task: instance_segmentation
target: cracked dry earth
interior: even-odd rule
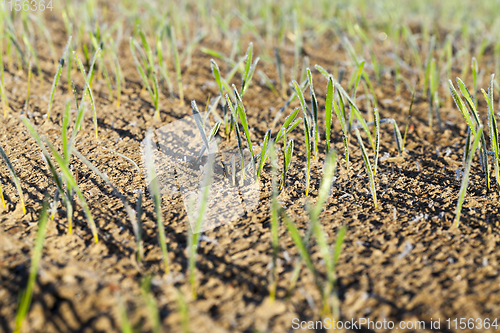
[[[320,218],[331,243],[342,224],[348,227],[337,269],[340,304],[342,320],[363,317],[373,320],[424,321],[425,329],[407,331],[429,332],[431,320],[453,318],[500,318],[500,266],[498,193],[486,192],[478,160],[474,160],[459,232],[449,232],[460,185],[456,170],[461,166],[466,129],[459,112],[449,103],[442,108],[444,128],[428,128],[426,121],[428,106],[423,97],[417,95],[405,152],[402,157],[398,156],[391,126],[383,125],[377,184],[380,208],[374,209],[358,145],[351,137],[351,165],[348,173],[341,153],[334,185]],[[31,308],[24,325],[25,332],[119,332],[121,325],[120,302],[124,302],[131,322],[138,331],[152,331],[148,311],[140,292],[140,282],[148,273],[153,276],[152,291],[157,303],[164,332],[181,331],[176,288],[189,295],[186,254],[188,218],[180,196],[163,196],[163,212],[172,273],[167,277],[163,272],[152,199],[146,194],[144,200],[143,224],[145,259],[141,265],[136,263],[133,231],[121,202],[99,177],[74,158],[70,164],[97,223],[100,240],[95,244],[81,207],[75,210],[73,234],[68,235],[66,211],[59,205],[56,217],[49,225]],[[295,291],[288,300],[285,295],[298,253],[284,225],[280,226],[279,278],[276,302],[269,304],[269,266],[272,256],[269,209],[270,187],[270,167],[266,164],[261,181],[258,206],[232,222],[204,232],[197,256],[198,301],[188,299],[190,324],[192,332],[252,332],[256,330],[274,332],[291,331],[293,318],[319,320],[320,299],[311,274],[304,267]],[[8,207],[0,209],[0,332],[12,332],[14,325],[18,294],[27,281],[38,216],[45,193],[53,196],[55,187],[37,146],[20,121],[26,90],[26,74],[7,67],[5,79],[12,109],[8,116],[0,121],[0,141],[14,165],[22,184],[28,212],[23,215],[16,192],[5,167],[0,168],[0,179]],[[104,149],[111,148],[141,164],[140,146],[148,128],[157,128],[191,114],[189,106],[180,106],[177,99],[161,98],[161,123],[155,123],[148,95],[142,90],[131,57],[126,57],[123,63],[127,83],[120,108],[108,101],[105,81],[94,84],[98,114],[99,138],[95,139],[89,110],[75,147],[108,177],[133,205],[146,182],[130,163]],[[313,162],[310,198],[305,198],[305,152],[303,130],[301,125],[289,136],[295,140],[294,157],[286,189],[278,199],[303,233],[309,224],[305,208],[308,199],[314,203],[321,177],[325,146],[322,140],[318,160]],[[50,122],[43,119],[55,65],[44,60],[45,78],[33,82],[29,116],[40,134],[61,148],[60,128],[64,102],[71,97],[64,79],[60,82]],[[259,145],[283,102],[256,79],[244,99],[254,145]],[[216,95],[207,55],[195,51],[191,68],[183,68],[186,104],[195,99],[202,110],[208,97]],[[403,131],[411,96],[407,91],[395,97],[390,76],[376,89],[382,118],[394,118]],[[325,54],[312,46],[305,46],[311,62],[330,69],[334,61],[314,55]],[[321,111],[325,104],[326,80],[315,72],[314,78]],[[337,151],[343,152],[339,122],[335,119],[333,141]],[[313,244],[313,258],[321,273],[325,274],[317,246]],[[278,79],[273,64],[262,63],[262,69],[273,79]],[[228,51],[231,45],[205,40],[205,44]],[[283,56],[285,65],[293,62],[293,49]],[[296,101],[285,111],[285,115],[299,105]],[[77,79],[78,92],[84,87]],[[62,49],[65,38],[57,45]],[[373,331],[365,326],[363,332]],[[237,145],[233,137],[229,143]]]

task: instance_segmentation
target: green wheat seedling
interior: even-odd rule
[[[296,108],[285,120],[281,128],[278,132],[273,142],[276,143],[283,139],[286,143],[286,135],[288,134],[299,125],[303,118],[296,118],[301,108]],[[267,160],[268,160],[269,156],[268,142],[269,142],[271,134],[271,128],[266,133],[263,144],[259,159],[259,164],[257,170],[257,178],[258,180],[264,165]]]
[[[334,80],[330,74],[328,77],[327,91],[326,102],[325,108],[326,106],[327,134],[327,149],[329,152],[329,145],[331,133],[331,112],[332,106],[341,126],[344,149],[344,153],[346,161],[346,167],[347,173],[349,170],[349,131],[347,127],[347,122],[345,111],[345,103],[344,105],[342,94],[338,90],[338,94],[340,106],[338,105],[334,98]]]
[[[469,152],[468,151],[468,156],[465,165],[464,171],[462,177],[462,181],[461,185],[458,199],[456,212],[452,228],[458,228],[459,225],[461,212],[468,185],[469,175],[473,157],[483,133],[483,127],[481,126],[477,129],[472,146]]]
[[[351,97],[355,102],[356,98],[356,95],[358,86],[361,79],[365,63],[365,60],[361,60],[359,63],[357,70],[352,72],[352,75],[350,81],[349,79],[348,90],[352,89]]]
[[[370,131],[365,121],[358,108],[354,102],[351,98],[338,82],[334,82],[339,94],[343,96],[343,98],[339,98],[340,106],[342,110],[343,114],[345,120],[347,120],[345,113],[345,106],[343,102],[344,97],[348,102],[351,107],[351,112],[353,112],[361,126],[364,130],[368,137],[370,143],[373,149],[375,149],[375,142],[374,142]],[[351,129],[349,126],[348,131],[349,133]],[[346,126],[347,128],[347,123]]]
[[[220,97],[220,101],[223,112],[224,126],[224,131],[226,136],[229,137],[231,131],[231,127],[230,123],[231,115],[228,111],[227,105],[226,101],[224,97],[224,92],[219,68],[215,60],[211,59],[211,67],[213,75],[218,87],[219,87]]]
[[[62,177],[67,185],[68,189],[70,188],[75,192],[86,215],[94,238],[96,244],[98,240],[97,228],[94,221],[84,196],[79,187],[69,168],[68,164],[64,158],[64,157],[60,155],[55,147],[49,142],[46,139],[45,142],[49,147],[56,161],[57,165],[61,169]],[[68,201],[71,199],[68,197]]]
[[[119,301],[118,305],[120,314],[121,322],[121,332],[124,333],[132,333],[134,332],[127,313],[126,303],[120,298]]]
[[[316,160],[317,158],[319,138],[319,134],[318,113],[318,107],[319,109],[318,103],[314,89],[311,71],[308,67],[306,70],[307,74],[307,77],[309,84],[311,96],[312,111],[313,117],[313,131],[314,153],[314,159]]]
[[[253,43],[250,43],[248,49],[247,49],[245,66],[244,73],[242,80],[242,84],[240,96],[243,97],[248,89],[249,86],[257,65],[259,61],[259,58],[256,58],[255,62],[252,64],[253,49]]]
[[[374,177],[376,176],[377,172],[378,159],[380,146],[380,118],[379,114],[378,109],[375,108],[374,111],[375,121],[374,119],[375,131],[375,147],[374,154],[373,169],[373,173]]]
[[[177,304],[178,310],[181,316],[181,323],[182,333],[188,333],[190,332],[189,327],[189,311],[188,302],[187,304],[186,298],[183,293],[179,288],[176,288],[177,294]]]
[[[136,55],[136,48],[142,51],[131,36],[130,41],[130,47],[136,68],[141,77],[142,80],[149,93],[154,105],[155,109],[155,118],[158,122],[160,120],[159,99],[159,91],[157,74],[155,68],[152,51],[148,43],[144,34],[140,28],[139,33],[141,39],[142,45],[145,51],[146,56],[141,58],[142,64],[139,60]],[[150,80],[153,83],[151,88]]]
[[[322,301],[322,308],[321,312],[322,316],[338,318],[339,312],[339,307],[335,289],[336,276],[335,271],[335,266],[338,260],[345,232],[345,228],[340,229],[333,254],[329,249],[326,235],[319,221],[319,216],[330,191],[336,167],[336,151],[331,151],[327,156],[325,160],[325,172],[320,186],[319,193],[316,205],[308,210],[311,223],[311,227],[310,231],[314,234],[326,267],[327,273],[327,280],[322,283],[320,275],[314,264],[308,246],[310,233],[307,233],[305,238],[302,238],[297,228],[287,215],[284,210],[281,210],[281,215],[304,264],[313,274],[316,286],[321,295]],[[299,266],[303,263],[297,263]]]
[[[466,105],[456,91],[451,80],[449,80],[449,85],[452,96],[455,102],[465,119],[473,136],[477,135],[476,134],[475,128],[482,126],[478,112],[474,102],[466,86],[460,78],[457,78],[457,83],[462,95],[466,101]],[[488,158],[487,153],[488,151],[484,134],[484,131],[481,136],[480,157],[481,166],[485,175],[485,179],[488,193],[490,190],[490,176]],[[467,156],[469,149],[466,148],[466,151],[464,157],[464,161],[467,160]],[[472,114],[472,119],[468,111],[470,110]],[[473,118],[475,124],[473,124],[472,120]]]
[[[145,150],[145,165],[147,172],[147,178],[149,186],[149,191],[154,202],[158,232],[158,239],[162,254],[165,274],[169,275],[170,269],[169,271],[168,253],[165,235],[163,217],[161,209],[161,200],[160,187],[155,168],[152,143],[153,138],[153,134],[151,130],[149,130],[146,135]]]
[[[307,107],[305,103],[304,97],[301,89],[297,82],[294,79],[293,84],[296,92],[300,102],[301,107],[303,112],[304,126],[304,130],[306,150],[306,161],[307,165],[306,174],[306,186],[305,195],[308,196],[309,190],[310,181],[311,159],[311,132],[310,119],[307,113]]]
[[[28,84],[27,90],[25,108],[26,114],[28,114],[29,110],[30,89],[31,87],[32,69],[32,64],[30,60],[28,67],[28,73],[27,86]]]
[[[93,75],[96,61],[100,53],[100,49],[97,49],[94,55],[89,71],[88,76],[86,75],[85,70],[81,61],[74,50],[73,53],[75,60],[82,74],[85,81],[85,86],[80,104],[81,105],[85,99],[86,95],[88,94],[90,101],[93,115],[93,119],[95,131],[95,138],[98,139],[97,118],[95,102],[92,91],[90,83],[90,79]]]
[[[245,171],[244,154],[244,150],[241,135],[238,124],[237,123],[238,115],[236,111],[237,106],[233,104],[228,95],[226,93],[226,101],[228,106],[231,113],[231,121],[235,123],[235,130],[240,157],[241,168],[242,172],[242,176],[241,178],[243,182],[245,179]],[[233,186],[234,184],[234,176],[233,178]],[[234,170],[234,165],[233,168]]]
[[[280,97],[278,90],[276,88],[271,80],[263,71],[259,70],[258,69],[257,73],[261,79],[266,85],[274,94],[276,97]]]
[[[61,58],[60,59],[58,66],[51,89],[46,119],[49,119],[53,100],[55,93],[56,88],[62,73],[63,68],[65,60],[65,58],[71,43],[72,36],[69,36],[69,37]]]
[[[494,93],[494,89],[493,84],[495,76],[493,73],[490,78],[490,82],[488,88],[488,94],[482,88],[481,90],[486,101],[488,106],[488,126],[490,134],[490,141],[494,158],[494,166],[495,176],[497,184],[497,190],[500,195],[500,181],[499,158],[500,158],[499,151],[499,136],[497,123],[494,110],[494,99],[493,95]]]
[[[425,68],[423,84],[423,97],[426,98],[428,93],[428,88],[430,80],[431,66],[432,55],[433,55],[435,43],[435,37],[434,34],[431,38],[428,49],[427,57],[425,63]]]
[[[329,75],[328,77],[327,90],[325,106],[325,126],[326,148],[326,153],[330,152],[331,137],[332,123],[332,114],[334,99],[333,101],[334,90],[333,83],[333,79]],[[344,128],[342,126],[342,131]]]
[[[151,284],[152,276],[147,276],[142,279],[141,285],[141,294],[144,301],[148,310],[149,320],[152,327],[152,333],[162,333],[161,324],[159,310],[154,296],[151,291]]]
[[[8,101],[5,90],[4,84],[1,82],[0,83],[0,97],[1,97],[4,114],[4,118],[7,117],[7,114],[10,109]],[[3,66],[1,69],[1,73],[0,73],[3,79]],[[0,80],[2,81],[4,80]]]
[[[73,154],[77,157],[91,170],[104,180],[107,185],[112,189],[114,194],[121,200],[127,214],[132,225],[134,233],[136,237],[137,261],[141,262],[143,255],[143,249],[141,241],[141,228],[140,223],[137,218],[139,211],[135,212],[133,210],[128,203],[127,199],[123,195],[110,181],[108,177],[97,169],[92,163],[76,150],[73,150]],[[140,193],[138,202],[140,206],[141,199],[141,192]]]
[[[80,109],[78,99],[76,88],[73,81],[71,81],[70,86],[71,86],[71,90],[72,90],[75,101],[76,109],[78,110]]]
[[[370,186],[370,191],[372,195],[375,210],[376,208],[377,210],[377,199],[375,182],[373,169],[370,162],[364,145],[360,134],[358,129],[356,128],[355,130],[358,141],[361,151],[363,160],[365,165],[369,180]]]
[[[278,277],[277,264],[277,258],[279,250],[279,211],[280,209],[277,198],[278,194],[278,187],[277,183],[278,171],[277,172],[278,165],[274,142],[271,141],[269,148],[269,154],[271,159],[272,177],[272,182],[271,215],[271,241],[273,250],[273,254],[271,272],[270,295],[271,303],[275,300]]]
[[[267,160],[268,153],[269,141],[271,137],[271,131],[269,128],[266,132],[263,142],[261,152],[259,158],[259,163],[257,169],[256,176],[256,180],[260,180],[260,175],[263,169],[264,165]]]
[[[238,118],[235,119],[235,126],[237,126],[237,119],[239,118],[243,128],[245,135],[248,147],[250,151],[252,157],[252,161],[255,161],[255,154],[254,154],[250,136],[250,132],[248,124],[248,122],[245,109],[242,101],[242,97],[237,91],[235,86],[233,84],[233,89],[236,99],[236,103],[238,114]]]
[[[22,189],[14,168],[12,164],[7,155],[3,149],[1,145],[0,146],[0,155],[6,164],[12,179],[14,183],[19,195],[23,213],[26,213],[25,203],[24,201]],[[1,187],[0,185],[0,195],[2,202],[3,207],[5,207],[5,203],[4,198]]]
[[[196,124],[199,131],[204,144],[195,163],[198,164],[206,150],[208,151],[208,148],[210,144],[214,139],[221,125],[221,121],[216,122],[216,123],[212,128],[208,137],[207,137],[204,126],[204,122],[200,114],[199,110],[195,101],[193,100],[191,104],[193,116]]]
[[[175,30],[173,26],[166,26],[168,38],[169,36],[170,45],[173,55],[176,73],[177,79],[179,97],[180,101],[180,105],[184,105],[184,96],[182,82],[181,69],[178,49],[177,46]]]
[[[337,237],[334,254],[329,248],[326,234],[324,231],[319,220],[319,216],[330,192],[336,168],[337,154],[333,151],[327,155],[325,162],[324,174],[319,191],[316,204],[314,207],[309,206],[308,210],[312,228],[327,270],[327,280],[322,290],[323,300],[323,312],[325,316],[333,315],[333,318],[338,319],[340,314],[339,303],[338,298],[335,292],[335,285],[336,281],[335,266],[338,260],[339,255],[345,232],[345,227],[341,228]]]
[[[208,204],[213,172],[214,158],[214,154],[209,154],[207,162],[204,168],[202,182],[201,180],[200,187],[201,190],[199,195],[197,211],[195,209],[195,200],[193,196],[190,199],[190,210],[191,218],[196,221],[194,230],[189,229],[189,242],[188,246],[189,250],[189,265],[191,289],[193,298],[197,299],[195,271],[196,261],[196,255],[199,244],[199,238],[203,224]]]
[[[477,95],[476,97],[477,91],[477,80],[478,66],[478,62],[475,57],[473,57],[471,63],[471,67],[473,78],[473,99],[475,108],[477,109],[478,104],[477,103]]]
[[[82,121],[85,108],[81,108],[77,117],[72,135],[69,143],[65,144],[66,133],[62,132],[63,142],[64,157],[60,155],[53,145],[46,140],[42,140],[30,121],[24,117],[20,118],[31,135],[42,151],[43,156],[59,192],[62,196],[63,204],[67,207],[68,225],[68,232],[72,234],[72,219],[73,211],[71,190],[76,192],[85,213],[96,244],[98,241],[97,228],[91,214],[85,199],[69,169],[69,160],[71,152],[71,148],[74,142]],[[57,163],[53,162],[51,156],[46,147],[47,143]],[[69,120],[63,120],[63,129],[68,126]],[[61,171],[61,175],[58,174],[56,167],[57,165]],[[69,108],[67,105],[66,114],[69,114]],[[65,118],[69,117],[66,115]]]
[[[284,157],[282,175],[281,179],[280,190],[283,190],[286,186],[286,175],[290,168],[292,160],[294,147],[294,143],[293,139],[291,139],[286,146],[286,149],[284,149]]]
[[[47,196],[43,202],[43,206],[39,216],[38,229],[34,247],[33,250],[28,281],[26,289],[21,292],[20,297],[20,302],[18,305],[16,317],[16,326],[14,332],[17,333],[21,332],[22,324],[29,310],[31,304],[34,286],[35,285],[39,264],[42,256],[43,244],[47,233],[48,213],[49,206]]]

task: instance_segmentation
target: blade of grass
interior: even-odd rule
[[[476,133],[475,128],[475,127],[472,122],[469,112],[464,103],[462,99],[458,94],[451,80],[452,79],[448,80],[449,84],[450,91],[454,101],[460,111],[464,117],[468,126],[471,130],[474,137]]]
[[[362,127],[367,135],[370,143],[373,149],[375,149],[375,144],[372,138],[372,136],[367,126],[366,122],[362,116],[359,110],[353,101],[338,82],[335,82],[335,85],[340,93],[346,98],[351,107],[351,111],[354,112],[355,115],[357,119],[360,123]],[[344,118],[345,120],[345,116],[344,114]]]
[[[458,228],[459,225],[461,212],[464,199],[467,191],[469,175],[473,157],[476,150],[478,146],[483,131],[483,127],[481,126],[477,129],[472,146],[469,152],[462,177],[462,181],[458,198],[456,212],[453,224],[451,229]]]
[[[246,86],[248,83],[248,79],[251,66],[252,62],[253,50],[253,43],[250,43],[247,50],[246,54],[246,58],[244,71],[242,81],[241,91],[243,95],[243,91],[246,90]]]
[[[181,316],[181,321],[182,333],[188,333],[190,332],[189,327],[189,313],[188,304],[183,293],[182,292],[179,288],[176,288],[177,292],[177,303],[178,311],[180,312]]]
[[[22,189],[14,168],[11,162],[3,149],[0,144],[0,156],[2,157],[6,164],[8,168],[10,174],[18,192],[20,199],[20,200],[22,207],[23,213],[26,213],[25,203],[24,201]],[[3,200],[3,193],[2,195],[2,201],[5,208],[5,204]],[[0,191],[1,193],[1,188]]]
[[[326,131],[326,152],[327,154],[330,150],[331,132],[332,126],[332,112],[334,100],[333,99],[334,90],[333,86],[333,80],[331,77],[327,76],[328,82],[327,86],[327,90],[325,106],[325,113]]]
[[[44,198],[42,209],[39,216],[38,229],[34,247],[32,254],[30,269],[27,286],[25,290],[21,294],[21,299],[17,309],[16,320],[16,326],[14,332],[17,333],[21,332],[22,324],[30,308],[35,283],[39,265],[42,256],[43,244],[47,233],[48,213],[49,206],[47,197]]]
[[[73,50],[73,54],[78,65],[82,73],[85,80],[86,88],[84,88],[84,92],[81,103],[79,104],[83,103],[83,102],[86,92],[88,92],[90,99],[93,114],[93,118],[95,130],[95,138],[98,139],[97,122],[97,118],[95,104],[91,87],[88,78],[86,77],[85,70],[81,61],[78,57],[77,53]],[[94,64],[100,52],[100,49],[98,49],[95,54],[92,63],[89,73],[89,76],[93,76],[92,75],[94,68],[93,64]]]
[[[271,240],[273,251],[272,265],[271,272],[270,295],[271,302],[274,302],[276,294],[276,290],[278,277],[277,266],[277,258],[279,250],[279,212],[280,208],[277,200],[278,192],[277,185],[278,170],[277,172],[278,165],[274,142],[271,141],[269,148],[270,155],[271,159],[272,173],[272,187],[271,210]]]
[[[237,123],[238,116],[235,109],[236,105],[234,108],[232,102],[227,94],[226,95],[226,101],[231,113],[232,119],[232,120],[235,124],[235,129],[240,156],[240,160],[242,173],[242,179],[244,182],[245,176],[245,174],[244,169],[245,171],[244,157],[243,146],[240,132],[239,127]],[[233,185],[234,183],[234,176],[233,178]],[[234,170],[234,165],[233,168]]]
[[[378,158],[379,154],[380,142],[380,121],[379,112],[377,108],[374,109],[375,121],[374,120],[375,128],[375,149],[374,153],[373,170],[373,175],[376,176],[377,172]]]
[[[30,60],[28,67],[28,79],[27,86],[28,84],[27,91],[25,107],[26,114],[28,114],[29,108],[30,90],[31,86],[32,70],[32,64]]]
[[[303,112],[304,124],[304,130],[306,149],[307,162],[306,181],[306,186],[305,195],[308,196],[309,190],[310,177],[311,157],[311,149],[310,126],[309,119],[308,115],[306,111],[306,106],[303,94],[301,89],[297,82],[294,79],[293,84],[296,92],[300,102],[301,107]]]
[[[249,149],[252,156],[252,159],[255,160],[255,156],[253,150],[252,143],[251,145],[250,131],[248,126],[248,122],[244,106],[242,100],[242,99],[235,86],[233,84],[233,90],[236,97],[238,114],[245,133],[246,138]]]
[[[198,205],[198,210],[195,216],[194,207],[192,207],[192,217],[196,219],[195,229],[191,231],[194,234],[190,237],[191,243],[189,247],[190,251],[189,261],[190,279],[192,294],[193,298],[197,299],[196,283],[195,276],[196,254],[199,244],[199,238],[205,216],[208,203],[213,173],[214,157],[213,153],[208,155],[208,160],[204,168],[204,173],[202,181],[200,185],[200,191]]]
[[[319,133],[318,112],[318,108],[319,108],[317,99],[314,90],[313,81],[311,72],[309,68],[306,69],[307,73],[307,78],[309,82],[309,84],[311,95],[311,101],[313,112],[313,129],[314,151],[314,158],[316,161],[318,151]]]
[[[176,38],[175,29],[173,26],[167,26],[167,33],[169,37],[171,49],[172,50],[177,78],[178,88],[180,103],[181,106],[184,105],[184,95],[183,91],[181,71],[179,55],[178,51]]]
[[[284,189],[286,186],[286,175],[289,169],[290,169],[293,153],[294,146],[294,142],[292,138],[288,143],[285,150],[284,151],[284,159],[282,177],[280,188],[280,190]]]
[[[64,64],[66,55],[71,43],[72,36],[69,36],[69,37],[61,58],[60,59],[59,63],[54,79],[52,87],[50,94],[48,109],[46,117],[46,119],[49,119],[53,100],[55,93],[56,88],[60,78]]]
[[[267,161],[268,147],[271,134],[271,130],[269,129],[268,129],[264,138],[264,139],[261,152],[260,157],[259,163],[257,171],[256,178],[258,180],[263,169],[265,162]]]
[[[499,160],[499,138],[497,122],[495,117],[494,106],[494,96],[493,98],[494,89],[493,85],[494,79],[494,74],[491,74],[490,81],[487,94],[482,88],[481,90],[486,101],[488,106],[488,126],[490,133],[490,141],[493,153],[494,153],[494,162],[495,176],[497,184],[497,190],[500,195],[500,183]]]
[[[49,147],[61,171],[64,178],[73,191],[74,190],[80,200],[81,205],[83,208],[85,213],[94,238],[95,243],[99,242],[98,241],[97,227],[96,226],[93,218],[84,196],[79,187],[63,157],[59,153],[55,147],[49,142],[46,139],[45,142]]]
[[[154,201],[157,224],[158,232],[158,239],[162,254],[165,274],[170,274],[168,258],[168,252],[165,235],[163,217],[161,209],[161,205],[160,188],[157,177],[154,162],[152,139],[153,134],[151,130],[148,130],[145,141],[145,165],[147,172],[146,171],[149,187],[149,191]]]
[[[359,145],[360,145],[362,155],[368,176],[370,184],[370,188],[374,204],[374,208],[377,209],[377,199],[376,192],[374,175],[372,171],[372,167],[371,167],[365,147],[362,141],[362,139],[358,129],[356,128],[355,130]]]
[[[141,293],[142,297],[146,304],[148,314],[153,333],[162,333],[161,324],[159,310],[154,297],[151,292],[151,280],[152,280],[151,276],[147,276],[142,279],[141,285]]]

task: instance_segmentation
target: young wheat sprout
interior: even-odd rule
[[[20,302],[18,306],[15,325],[16,324],[14,332],[17,333],[21,332],[22,324],[29,310],[31,303],[33,291],[37,276],[39,263],[42,256],[43,244],[47,233],[48,213],[49,206],[47,197],[45,197],[42,209],[39,216],[38,229],[35,244],[33,249],[30,269],[28,281],[26,289],[21,292],[20,298]]]
[[[156,173],[154,162],[153,141],[153,134],[150,129],[147,133],[145,141],[145,164],[147,172],[147,178],[149,186],[149,190],[154,202],[158,233],[158,240],[160,245],[164,267],[165,275],[170,273],[169,267],[167,246],[166,242],[163,218],[161,207],[161,198],[159,182]]]
[[[473,143],[468,155],[466,162],[464,171],[462,177],[462,181],[459,194],[455,216],[452,228],[458,228],[459,225],[461,212],[468,185],[469,175],[473,157],[476,150],[478,146],[483,131],[483,127],[481,125],[477,130],[474,139]]]
[[[371,192],[374,204],[374,208],[377,209],[377,199],[375,183],[374,174],[373,169],[369,161],[369,159],[364,145],[360,134],[358,129],[356,128],[355,130],[359,145],[361,150],[362,156],[366,169],[369,178],[370,186],[370,192]],[[378,155],[378,152],[375,154]]]
[[[0,144],[0,155],[5,162],[8,168],[10,174],[17,190],[20,197],[21,206],[22,206],[23,213],[26,213],[25,203],[24,201],[22,189],[18,178],[16,174],[13,166],[11,162],[1,146]],[[5,203],[1,187],[0,185],[0,195],[3,207],[5,207]]]

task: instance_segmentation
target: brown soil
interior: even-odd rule
[[[320,217],[331,243],[342,224],[348,229],[337,270],[342,321],[362,317],[374,320],[422,320],[426,329],[407,331],[431,331],[429,321],[441,318],[441,332],[447,318],[500,318],[499,267],[500,263],[498,194],[486,191],[478,160],[474,162],[459,232],[449,232],[460,185],[456,172],[461,165],[466,128],[459,112],[449,105],[441,109],[445,129],[427,127],[427,102],[417,95],[405,155],[398,158],[391,127],[384,124],[380,156],[388,153],[390,158],[380,160],[377,178],[379,208],[375,210],[368,192],[368,181],[357,143],[351,138],[351,169],[347,174],[342,156],[333,190]],[[153,203],[148,194],[145,198],[143,219],[145,262],[137,266],[133,231],[121,202],[104,182],[74,158],[72,166],[98,226],[100,241],[95,245],[82,209],[75,211],[75,233],[68,235],[65,209],[60,206],[54,222],[50,220],[31,308],[24,325],[24,332],[119,332],[122,324],[118,306],[120,298],[126,302],[129,318],[138,331],[151,331],[148,312],[140,293],[140,283],[144,275],[153,274],[152,291],[157,302],[164,332],[181,331],[176,288],[188,295],[190,290],[186,253],[188,220],[181,197],[164,198],[163,209],[171,274],[164,274],[158,243]],[[310,273],[303,268],[295,293],[287,300],[285,295],[298,253],[284,225],[280,225],[279,281],[276,301],[271,306],[268,295],[271,255],[269,203],[270,191],[270,170],[268,164],[264,169],[258,207],[235,221],[205,232],[197,259],[198,301],[189,300],[190,329],[194,332],[251,332],[255,330],[274,332],[291,331],[293,318],[319,320],[320,299]],[[132,204],[136,202],[137,191],[145,187],[145,179],[128,163],[102,148],[111,148],[141,163],[140,145],[148,128],[161,126],[191,114],[189,102],[194,99],[203,110],[208,95],[216,96],[208,56],[196,50],[191,68],[183,68],[186,106],[179,106],[179,100],[161,96],[161,124],[154,123],[152,106],[129,56],[121,59],[127,81],[121,107],[109,102],[105,82],[99,80],[93,88],[97,100],[99,139],[93,138],[93,124],[88,111],[76,148],[106,174]],[[41,203],[45,193],[53,195],[55,187],[41,158],[40,151],[19,120],[23,110],[27,76],[8,65],[5,79],[12,110],[0,123],[0,141],[13,163],[22,183],[28,212],[22,213],[18,196],[5,168],[0,168],[0,178],[8,206],[0,211],[0,333],[13,331],[19,291],[26,285]],[[55,65],[48,61],[42,61],[46,74],[42,84],[34,76],[30,105],[30,117],[40,133],[60,147],[60,127],[64,102],[71,98],[64,78],[59,85],[50,122],[43,121]],[[279,199],[302,231],[309,225],[306,211],[303,132],[302,125],[290,136],[296,140],[293,165],[288,176],[288,186]],[[283,102],[260,83],[256,76],[244,100],[255,146],[259,145]],[[411,95],[403,89],[402,96],[395,96],[392,78],[388,72],[377,89],[381,118],[394,117],[403,131]],[[333,63],[328,54],[340,48],[335,44],[330,48],[305,47],[311,62],[332,70]],[[323,139],[318,160],[313,163],[310,200],[314,202],[321,177],[325,148]],[[323,111],[327,81],[315,72],[315,88]],[[338,151],[343,152],[339,124],[336,118],[333,140]],[[229,52],[229,46],[206,39],[202,45]],[[277,80],[274,65],[261,62],[258,67]],[[291,65],[293,52],[283,52],[284,63]],[[83,88],[79,73],[73,72],[79,91]],[[295,101],[284,113],[288,114],[299,103]],[[66,37],[62,36],[57,44],[59,52]],[[314,244],[316,265],[322,267]],[[365,327],[359,331],[373,331]]]

